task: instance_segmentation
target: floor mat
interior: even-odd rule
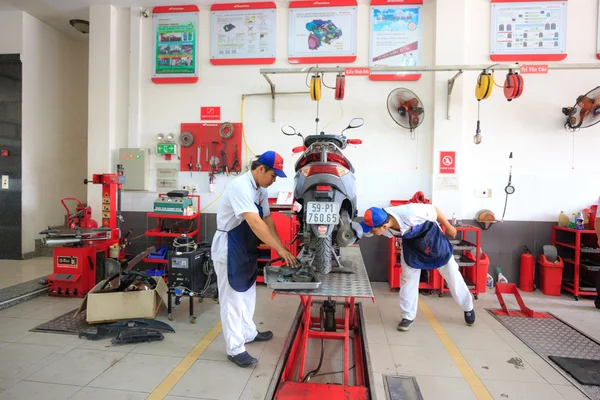
[[[553,356],[549,356],[549,358],[567,372],[581,384],[586,385],[600,386],[600,360],[583,359],[575,358],[569,358]]]
[[[0,289],[0,310],[20,303],[30,299],[47,293],[47,287],[39,282],[46,279],[49,276],[44,276],[39,278],[8,287]]]
[[[80,331],[90,329],[93,325],[88,324],[86,320],[87,315],[85,311],[76,316],[74,316],[78,308],[75,309],[40,325],[30,330],[32,332],[36,332],[57,333],[78,335]]]
[[[424,400],[415,377],[405,376],[383,375],[384,385],[386,393],[386,398],[392,400]]]
[[[582,385],[550,360],[549,356],[573,358],[600,359],[600,344],[596,341],[560,319],[551,314],[553,318],[535,318],[500,316],[486,310],[496,319],[557,371],[590,398],[594,400],[600,400],[600,386]]]

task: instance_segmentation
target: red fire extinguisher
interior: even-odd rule
[[[534,274],[535,260],[533,255],[525,245],[525,252],[521,254],[520,265],[520,284],[519,286],[520,290],[527,292],[533,292],[535,288],[534,287]]]

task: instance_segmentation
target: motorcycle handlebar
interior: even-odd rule
[[[297,146],[292,149],[293,154],[298,154],[296,153],[304,152],[306,150],[306,146]]]
[[[355,145],[359,145],[362,144],[362,140],[360,139],[348,139],[347,142],[349,144]]]

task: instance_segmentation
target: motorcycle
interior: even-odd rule
[[[349,144],[358,145],[363,142],[359,139],[348,139],[344,134],[345,130],[358,128],[363,125],[363,118],[354,118],[339,135],[321,133],[305,137],[289,125],[283,127],[282,132],[288,136],[299,136],[303,141],[303,145],[293,148],[293,154],[303,153],[295,163],[294,194],[295,201],[302,206],[297,216],[301,229],[294,241],[301,237],[303,239],[302,250],[298,258],[306,261],[318,272],[327,274],[332,271],[332,261],[335,260],[338,268],[342,268],[339,258],[339,249],[353,244],[362,237],[362,229],[359,223],[353,220],[357,215],[356,181],[352,164],[342,152]]]

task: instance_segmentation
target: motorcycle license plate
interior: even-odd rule
[[[307,224],[338,224],[339,220],[339,204],[334,202],[307,202]]]

